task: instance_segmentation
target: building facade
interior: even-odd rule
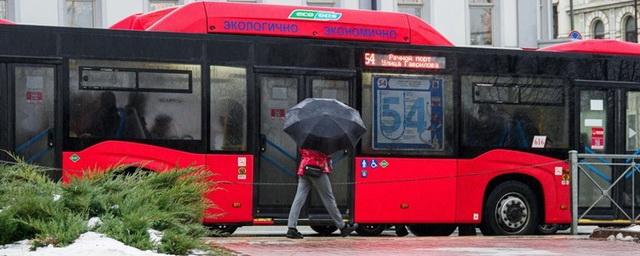
[[[470,45],[508,47],[537,48],[540,42],[553,39],[553,25],[552,20],[553,0],[226,0],[232,2],[260,3],[316,6],[406,12],[419,17],[435,27],[456,45]],[[18,23],[44,25],[90,27],[104,28],[133,13],[146,12],[170,6],[203,0],[0,0],[0,18],[7,18]]]
[[[634,5],[634,0],[554,0],[557,7],[558,15],[558,38],[566,38],[570,31],[574,30],[580,32],[584,38],[594,38],[615,39],[636,42],[638,41],[636,29]],[[571,20],[573,17],[573,29],[571,26]],[[571,11],[571,3],[573,3],[573,11]]]

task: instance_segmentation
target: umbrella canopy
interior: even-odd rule
[[[299,147],[320,151],[328,155],[341,150],[353,148],[366,131],[366,129],[358,111],[335,99],[319,98],[307,98],[288,110],[285,117],[284,127],[284,131],[294,139]]]

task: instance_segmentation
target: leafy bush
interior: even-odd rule
[[[204,210],[211,205],[203,196],[212,186],[210,173],[197,168],[189,168],[158,173],[139,170],[129,173],[127,167],[118,167],[104,172],[96,171],[89,172],[82,178],[73,179],[67,184],[52,181],[45,176],[43,168],[19,162],[15,165],[0,165],[0,234],[0,245],[24,239],[33,239],[33,246],[44,246],[49,245],[62,246],[70,244],[81,234],[87,231],[88,218],[97,217],[103,222],[95,230],[128,245],[144,250],[153,249],[164,253],[185,254],[191,249],[207,248],[199,239],[209,231],[201,224]],[[162,231],[164,235],[158,243],[151,242],[148,231],[151,229]]]

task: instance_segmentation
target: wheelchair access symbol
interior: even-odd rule
[[[371,168],[372,168],[374,169],[378,167],[378,164],[376,160],[371,160]]]

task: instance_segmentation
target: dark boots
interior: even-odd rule
[[[341,236],[344,237],[348,236],[356,229],[358,225],[356,224],[346,223],[343,228],[340,229]]]
[[[288,228],[286,235],[287,238],[296,239],[302,239],[304,238],[302,234],[295,228]]]

